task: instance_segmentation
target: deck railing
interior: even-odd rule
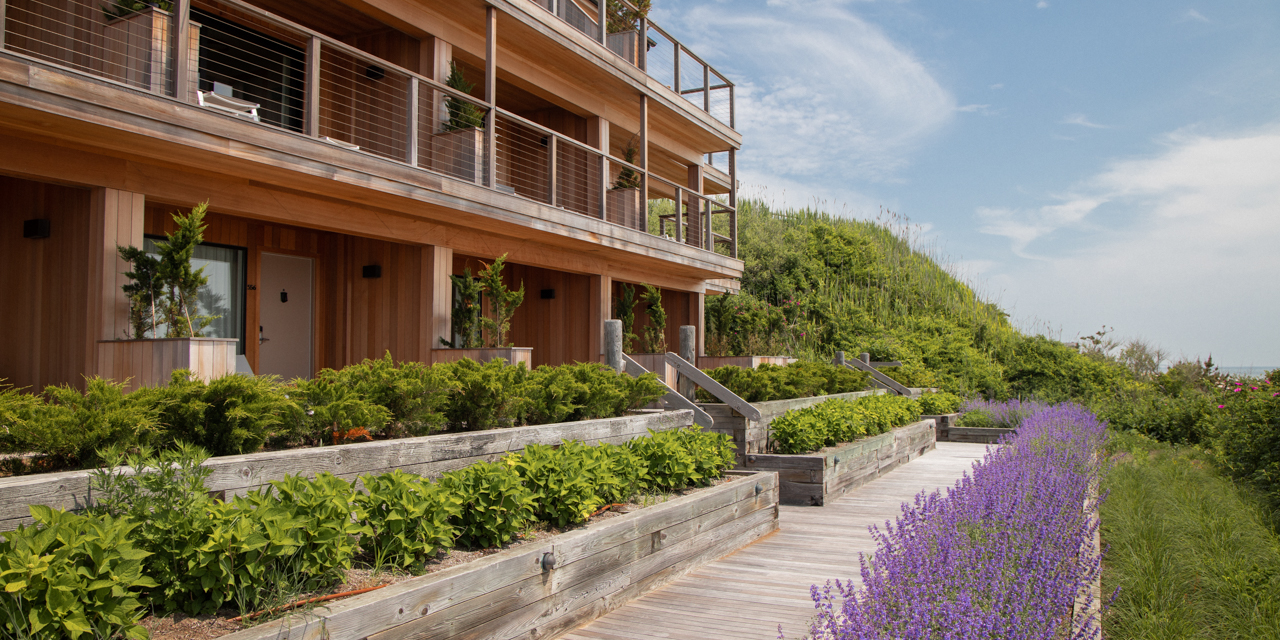
[[[726,125],[735,128],[735,109],[734,84],[668,33],[647,19],[630,0],[534,0],[537,4],[603,45]]]
[[[673,240],[736,257],[736,215],[731,205],[697,194],[567,136],[239,0],[182,0],[119,15],[104,10],[103,0],[0,0],[1,49],[203,108],[225,116],[314,138],[348,151],[370,155],[461,180],[658,236],[672,235]],[[713,217],[729,218],[720,224],[730,235],[712,233]]]

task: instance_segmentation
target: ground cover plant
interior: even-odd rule
[[[394,362],[389,355],[336,370],[321,370],[314,379],[283,382],[271,376],[228,376],[205,383],[184,370],[175,372],[170,384],[125,393],[121,384],[96,378],[88,379],[85,391],[54,385],[36,395],[0,385],[0,453],[38,453],[39,465],[29,465],[20,458],[7,459],[8,471],[17,473],[97,466],[97,451],[108,445],[173,449],[182,443],[196,444],[214,455],[232,455],[279,448],[340,444],[365,440],[427,435],[444,430],[465,431],[615,417],[650,403],[665,391],[653,373],[635,379],[596,362],[532,369],[498,360],[482,364],[469,360],[429,366],[414,362]]]
[[[1072,636],[1072,614],[1078,594],[1098,576],[1099,554],[1082,550],[1098,529],[1097,507],[1084,509],[1101,474],[1105,426],[1096,416],[1078,405],[1057,405],[1028,416],[1007,446],[989,449],[984,461],[946,493],[921,493],[894,523],[873,531],[878,547],[873,558],[862,557],[862,588],[841,582],[811,589],[818,612],[810,632],[818,639],[886,638],[905,639],[944,638],[1056,638]],[[1074,637],[1097,637],[1097,620]]]
[[[621,445],[588,446],[568,441],[556,447],[535,446],[496,462],[482,462],[447,473],[435,482],[399,471],[361,477],[364,493],[349,482],[324,473],[314,478],[291,476],[227,502],[210,496],[204,484],[206,453],[190,445],[156,453],[146,449],[128,455],[119,447],[101,453],[113,466],[94,472],[95,507],[80,515],[33,505],[34,525],[0,535],[0,610],[7,614],[0,626],[0,638],[148,637],[135,623],[147,611],[210,614],[228,606],[245,614],[282,605],[303,593],[313,593],[338,584],[355,563],[419,571],[438,553],[456,547],[480,549],[504,546],[537,522],[560,528],[584,523],[599,507],[649,491],[671,491],[709,484],[734,463],[729,437],[696,428],[653,433]]]
[[[849,400],[833,399],[807,408],[790,410],[770,423],[769,449],[774,453],[789,454],[809,453],[822,448],[886,432],[895,427],[917,421],[921,415],[919,401],[895,395],[882,394]]]
[[[799,361],[785,365],[762,364],[755,369],[732,366],[719,367],[705,372],[708,376],[748,402],[761,402],[819,396],[860,391],[866,388],[869,374],[834,365],[819,362]],[[699,390],[699,400],[705,402],[718,402],[715,398],[703,390]]]

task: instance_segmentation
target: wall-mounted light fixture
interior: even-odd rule
[[[51,234],[51,222],[47,219],[33,219],[29,220],[25,220],[23,224],[23,237],[31,239],[42,239],[49,238]]]
[[[555,299],[556,295],[555,289],[542,289],[540,293],[541,299],[548,300]]]
[[[366,265],[362,267],[362,278],[380,278],[382,274],[381,265]]]

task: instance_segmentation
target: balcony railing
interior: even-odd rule
[[[105,11],[101,0],[0,0],[3,50],[207,109],[224,116],[317,139],[351,153],[367,154],[422,170],[436,173],[736,258],[736,213],[731,205],[697,194],[555,131],[238,0],[178,0],[175,11],[187,11],[185,21],[159,6],[117,13]]]
[[[627,0],[534,0],[542,7],[585,34],[596,40],[716,119],[732,128],[736,126],[735,113],[734,84],[665,31],[645,18],[636,6]]]

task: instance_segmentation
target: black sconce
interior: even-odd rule
[[[380,278],[382,274],[381,265],[366,265],[362,267],[362,278]]]
[[[366,77],[371,80],[376,81],[383,79],[386,75],[386,71],[383,67],[376,65],[369,65],[366,69]]]
[[[283,290],[282,290],[280,294],[280,299],[281,303],[287,303],[288,301],[288,296],[287,291]]]
[[[24,221],[23,226],[23,237],[31,239],[42,239],[49,238],[51,234],[51,222],[47,219],[32,219]]]
[[[555,289],[542,289],[540,293],[541,299],[548,300],[555,299],[556,295]]]

